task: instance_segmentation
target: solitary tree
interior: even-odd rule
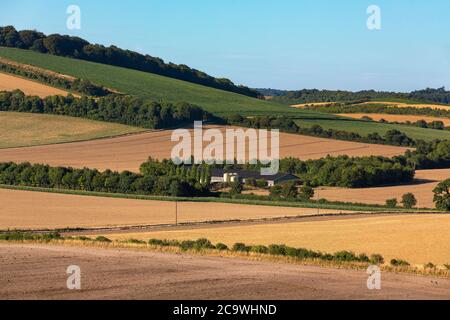
[[[438,184],[438,186],[433,190],[434,194],[434,200],[437,209],[445,211],[450,211],[450,179],[448,179]]]
[[[396,208],[398,203],[398,200],[395,198],[391,199],[386,200],[386,206],[389,208]]]
[[[409,193],[405,194],[404,194],[402,198],[402,203],[405,208],[410,209],[417,205],[417,200],[414,195],[415,194]]]

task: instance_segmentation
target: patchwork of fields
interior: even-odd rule
[[[445,126],[450,126],[450,118],[440,118],[427,116],[413,115],[402,115],[384,114],[362,113],[352,113],[348,114],[340,114],[338,115],[350,118],[359,119],[363,117],[370,117],[375,121],[379,121],[383,119],[390,122],[395,122],[404,123],[408,121],[413,123],[420,120],[423,120],[427,122],[439,121],[443,122]]]
[[[0,161],[10,161],[21,162],[28,161],[34,163],[45,163],[54,166],[88,167],[103,170],[109,169],[123,171],[121,170],[138,171],[141,164],[147,160],[149,156],[158,159],[171,159],[171,150],[177,143],[171,141],[172,130],[148,132],[129,136],[67,144],[25,148],[19,148],[0,150]],[[376,145],[326,139],[290,134],[280,133],[280,157],[296,157],[304,160],[311,159],[317,159],[332,155],[366,156],[371,155],[392,156],[404,154],[407,148],[381,145]],[[204,127],[208,128],[219,128],[223,133],[227,127]],[[224,140],[224,153],[227,147]]]

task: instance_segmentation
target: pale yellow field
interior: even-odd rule
[[[175,224],[175,202],[107,198],[97,197],[23,191],[0,189],[0,230],[13,229],[44,229],[67,228],[89,228]],[[244,205],[220,203],[178,202],[178,223],[193,222],[255,219],[293,216],[307,216],[317,214],[317,209],[311,209]],[[321,214],[335,214],[346,213],[345,211],[329,210],[321,210]]]
[[[382,104],[389,105],[394,107],[405,108],[409,107],[416,108],[430,108],[435,109],[450,110],[450,106],[422,103],[424,104],[409,104],[397,102],[376,101],[369,101],[361,104]]]
[[[95,139],[122,135],[132,133],[142,132],[144,129],[124,125],[90,120],[86,119],[52,115],[8,112],[0,112],[0,148],[9,148],[23,146],[29,146],[58,143]],[[8,159],[2,159],[8,161]]]
[[[46,85],[36,82],[11,75],[0,73],[0,91],[11,91],[19,89],[27,95],[33,95],[38,96],[42,98],[53,95],[58,95],[67,96],[69,92]]]
[[[376,121],[383,119],[390,122],[396,122],[403,123],[408,121],[413,122],[420,121],[418,120],[423,120],[427,122],[438,121],[442,121],[445,126],[450,126],[450,118],[441,118],[425,116],[407,115],[402,115],[382,114],[360,113],[353,114],[337,114],[349,118],[360,119],[365,116],[369,117]]]
[[[333,188],[320,188],[316,190],[316,196],[332,201],[337,201],[372,204],[384,204],[387,199],[397,198],[400,203],[402,195],[410,192],[414,194],[418,201],[418,206],[422,208],[434,208],[435,206],[433,200],[433,190],[440,181],[450,178],[450,169],[439,169],[435,170],[416,170],[416,180],[421,180],[425,183],[420,183],[409,185],[359,189]]]
[[[325,220],[245,226],[216,227],[174,231],[162,231],[128,234],[107,234],[108,238],[115,239],[127,239],[131,238],[147,240],[151,239],[194,240],[204,237],[215,243],[222,242],[230,246],[237,242],[242,242],[248,245],[259,245],[282,244],[333,253],[342,250],[349,250],[358,253],[372,254],[377,253],[382,254],[387,262],[394,258],[404,259],[413,264],[424,264],[431,262],[440,265],[450,263],[450,215],[400,215],[398,216],[385,216],[358,218],[334,219]]]

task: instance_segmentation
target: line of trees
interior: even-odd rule
[[[0,71],[3,72],[16,75],[41,82],[49,84],[49,85],[63,89],[77,92],[81,94],[98,97],[105,96],[112,93],[104,87],[96,85],[92,83],[88,80],[81,79],[77,79],[73,80],[68,78],[63,77],[59,77],[48,73],[42,72],[35,70],[23,68],[10,64],[4,63],[0,61]]]
[[[357,133],[348,131],[331,129],[325,129],[316,124],[305,128],[300,127],[291,119],[283,116],[281,117],[275,117],[265,116],[250,118],[246,118],[240,115],[233,115],[227,118],[227,122],[232,125],[242,126],[260,129],[278,129],[283,132],[326,138],[366,143],[412,147],[415,146],[416,142],[405,134],[395,129],[389,130],[382,136],[377,133],[368,134],[367,136],[362,136]]]
[[[367,90],[355,92],[340,90],[329,90],[307,89],[292,91],[288,91],[269,89],[255,89],[261,94],[265,96],[271,96],[274,101],[290,104],[298,104],[318,102],[334,102],[357,101],[368,101],[376,99],[404,99],[408,100],[448,104],[450,103],[450,91],[445,90],[445,86],[440,88],[428,88],[423,90],[419,90],[408,93],[394,92],[387,92],[371,90]]]
[[[175,104],[145,100],[129,96],[115,95],[110,95],[96,99],[84,96],[79,99],[69,94],[67,97],[59,96],[51,96],[42,99],[36,96],[26,96],[21,90],[16,90],[12,92],[0,92],[0,111],[9,111],[52,114],[86,118],[95,120],[118,123],[146,128],[155,129],[174,127],[193,123],[193,121],[214,121],[217,119],[209,113],[197,106],[182,102]]]
[[[143,167],[142,173],[138,174],[127,171],[119,172],[108,170],[103,172],[93,169],[77,169],[62,167],[51,167],[47,165],[25,163],[17,164],[12,162],[6,163],[0,163],[0,184],[9,185],[76,190],[114,193],[184,197],[191,197],[208,196],[210,179],[208,171],[195,166],[188,168],[177,167],[169,161],[161,162],[150,160]],[[149,166],[156,170],[148,170]]]
[[[205,73],[182,64],[165,63],[162,59],[119,48],[115,46],[106,47],[98,44],[92,44],[85,40],[78,37],[73,37],[65,35],[55,34],[48,35],[32,30],[17,31],[13,26],[8,26],[4,27],[0,27],[0,46],[12,47],[23,49],[27,49],[43,53],[79,59],[148,72],[219,89],[254,97],[259,97],[259,93],[247,87],[235,85],[231,80],[223,78],[215,78]]]

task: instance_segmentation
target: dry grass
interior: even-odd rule
[[[442,121],[445,126],[450,126],[450,118],[441,118],[425,116],[407,115],[399,115],[383,114],[361,113],[356,113],[354,114],[339,114],[337,115],[356,119],[360,119],[363,117],[369,117],[376,121],[380,121],[382,119],[386,120],[390,122],[396,122],[403,123],[408,121],[413,122],[420,121],[418,120],[423,120],[427,122],[438,121]]]
[[[218,227],[173,231],[159,231],[143,233],[109,234],[108,239],[127,239],[131,238],[147,240],[151,238],[178,240],[191,240],[201,238],[207,238],[214,243],[222,242],[228,245],[232,245],[237,242],[243,242],[249,245],[285,244],[290,246],[299,247],[326,252],[335,252],[343,250],[349,250],[359,253],[365,253],[369,254],[378,253],[383,255],[388,262],[393,258],[405,259],[413,264],[421,265],[431,262],[442,265],[450,262],[450,235],[449,231],[450,215],[402,215],[398,216],[385,216],[345,219],[333,219],[314,221],[246,226]]]
[[[12,229],[33,230],[73,228],[94,228],[172,224],[175,224],[175,202],[107,198],[23,191],[0,189],[0,230]],[[178,223],[216,221],[222,221],[286,217],[307,216],[317,214],[317,209],[264,206],[219,203],[180,202],[178,206]],[[336,210],[322,209],[321,214],[331,214],[350,213],[343,210]]]
[[[416,180],[424,182],[410,185],[405,185],[384,187],[360,189],[332,188],[320,188],[316,190],[316,196],[332,201],[337,201],[372,204],[385,204],[386,200],[389,199],[396,198],[400,203],[402,195],[410,192],[414,194],[418,201],[418,206],[424,208],[434,208],[435,206],[433,200],[433,190],[440,181],[450,178],[450,169],[439,169],[435,170],[420,170],[416,171]]]
[[[42,98],[53,95],[57,95],[68,96],[69,92],[46,85],[36,82],[15,76],[2,73],[0,73],[0,91],[12,91],[18,89],[22,91],[27,95],[33,95],[38,96]]]
[[[0,148],[7,148],[48,144],[94,139],[115,136],[143,131],[143,129],[117,124],[95,121],[84,119],[60,116],[37,114],[6,112],[0,112]],[[14,159],[3,158],[2,161],[9,161]]]
[[[390,106],[394,107],[405,108],[411,107],[412,108],[430,108],[435,109],[450,110],[450,106],[441,105],[425,103],[411,104],[398,102],[378,101],[369,101],[361,104],[381,104]]]
[[[44,163],[54,166],[64,166],[96,168],[100,170],[108,169],[121,171],[128,170],[137,172],[141,164],[147,160],[149,156],[159,159],[167,159],[171,157],[171,150],[177,144],[171,141],[172,130],[154,132],[148,132],[136,135],[84,142],[68,144],[8,150],[0,150],[0,161],[13,161],[17,162],[28,161],[34,163]],[[372,155],[393,156],[403,154],[408,148],[392,146],[377,145],[326,139],[290,134],[280,133],[280,157],[296,157],[304,160],[322,158],[328,155],[337,156],[337,155],[364,156]],[[215,127],[224,132],[228,127]]]

